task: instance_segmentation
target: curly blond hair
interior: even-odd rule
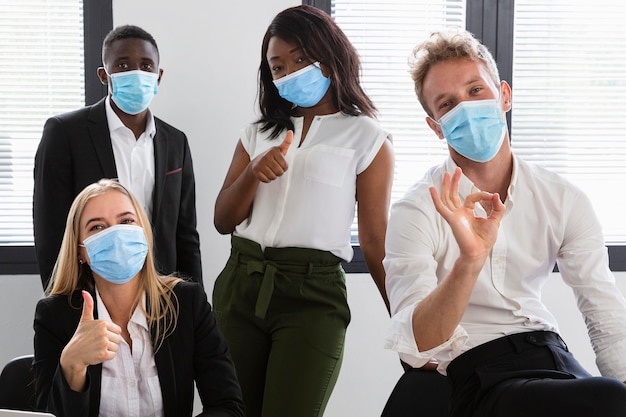
[[[452,28],[445,31],[433,32],[426,41],[414,48],[410,61],[410,73],[413,80],[416,94],[421,105],[429,116],[433,118],[433,112],[428,107],[423,96],[423,85],[425,77],[432,66],[438,63],[456,59],[464,59],[483,62],[496,86],[500,84],[499,72],[495,61],[488,49],[471,33],[465,30]]]

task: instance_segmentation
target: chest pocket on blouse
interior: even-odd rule
[[[306,157],[304,171],[305,178],[308,180],[323,183],[331,186],[338,187],[342,186],[344,182],[349,169],[352,166],[351,161],[354,156],[355,150],[325,145],[317,145],[310,149]]]

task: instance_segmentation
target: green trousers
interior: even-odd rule
[[[247,417],[317,417],[322,416],[338,376],[342,360],[346,328],[350,320],[345,283],[345,275],[340,263],[341,259],[326,251],[298,248],[267,248],[263,251],[257,243],[233,235],[231,254],[225,267],[216,280],[213,295],[213,307],[220,328],[227,339],[243,393]]]

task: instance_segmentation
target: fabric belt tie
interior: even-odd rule
[[[278,271],[276,264],[270,261],[260,261],[252,260],[247,262],[247,274],[250,275],[253,273],[263,273],[263,277],[260,288],[255,308],[255,316],[264,320],[271,300],[274,289],[274,280]]]
[[[321,275],[343,272],[341,264],[342,260],[329,252],[304,248],[267,248],[263,251],[259,244],[250,240],[232,235],[231,258],[241,266],[245,266],[247,275],[263,274],[255,307],[255,316],[261,319],[265,319],[274,291],[277,279],[290,280],[289,275],[294,275],[308,279],[314,279]]]
[[[247,273],[249,276],[255,273],[262,273],[263,277],[257,298],[255,309],[255,316],[261,319],[265,319],[274,290],[275,284],[275,279],[280,275],[284,276],[284,273],[289,273],[302,275],[308,278],[315,274],[333,273],[341,270],[341,264],[328,265],[302,264],[287,264],[269,260],[262,260],[239,254],[239,262],[245,264]]]

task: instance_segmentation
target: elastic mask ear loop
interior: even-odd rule
[[[441,126],[439,122],[432,117],[427,115],[427,118],[431,120],[430,121],[434,123],[441,129]]]
[[[316,65],[320,70],[322,68],[321,67],[315,63],[312,63],[298,70],[293,72],[273,81],[276,86],[282,85],[288,81],[314,69],[315,69]]]
[[[498,100],[497,100],[499,108],[501,109],[503,104],[504,104],[503,96],[502,81],[500,81],[498,89]]]
[[[82,266],[86,264],[85,260],[79,258],[79,260],[78,261],[80,266]],[[79,247],[86,248],[84,244],[80,243],[78,243],[77,246]]]
[[[502,112],[507,113],[505,112],[508,112],[503,110],[503,106],[505,103],[503,95],[502,81],[501,80],[499,86],[498,90],[499,92],[497,101],[498,105],[498,109]],[[505,115],[503,120],[506,124],[507,123]],[[509,105],[510,107],[510,102]]]
[[[442,127],[440,123],[432,117],[428,115],[427,114],[427,118],[432,122],[438,127],[439,133],[437,136],[440,138],[445,138],[444,136]],[[442,136],[439,136],[440,135]]]

